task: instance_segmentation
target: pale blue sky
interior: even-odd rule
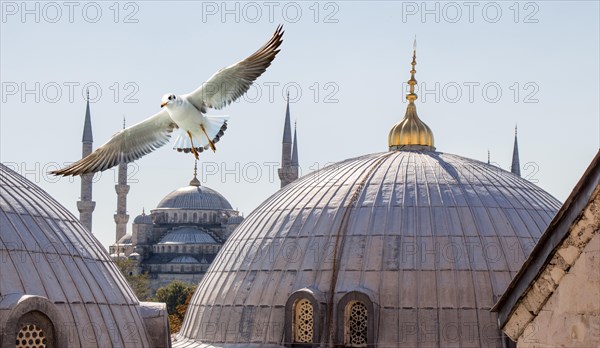
[[[79,180],[56,179],[45,174],[54,164],[74,161],[81,156],[81,137],[85,105],[83,85],[89,84],[93,99],[98,88],[102,94],[91,105],[95,148],[99,146],[121,127],[123,114],[131,125],[156,112],[164,92],[183,93],[193,90],[219,68],[246,57],[265,42],[280,22],[286,31],[281,53],[247,97],[218,113],[231,115],[229,127],[216,152],[203,154],[204,184],[218,191],[246,215],[280,187],[273,164],[280,160],[286,85],[290,87],[292,120],[298,122],[300,164],[304,174],[328,163],[369,153],[387,151],[387,131],[405,114],[404,81],[408,81],[413,37],[418,35],[417,81],[430,92],[417,101],[418,114],[434,130],[437,150],[486,161],[488,148],[495,163],[508,170],[510,165],[514,125],[518,122],[520,154],[523,173],[563,202],[600,146],[599,97],[599,2],[474,2],[470,9],[464,2],[428,2],[423,9],[422,2],[229,2],[224,9],[221,1],[213,2],[75,2],[72,8],[60,3],[27,2],[25,10],[19,2],[2,2],[0,65],[2,88],[0,160],[32,179],[78,216]],[[145,208],[150,211],[167,193],[190,182],[194,158],[172,151],[172,143],[136,162],[137,173],[133,174],[128,201],[130,221]],[[115,171],[104,172],[94,187],[94,233],[105,246],[114,241]]]

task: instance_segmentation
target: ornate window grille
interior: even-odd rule
[[[311,302],[307,299],[303,298],[303,299],[298,300],[295,306],[294,317],[294,343],[312,343],[314,335],[314,310]]]
[[[20,348],[47,348],[47,341],[46,336],[43,330],[34,324],[30,324],[22,327],[20,331],[17,334],[16,338],[15,347]]]
[[[366,305],[361,302],[356,301],[348,304],[346,308],[346,345],[352,347],[366,347],[368,342],[368,310]]]

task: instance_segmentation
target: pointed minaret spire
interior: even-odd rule
[[[297,125],[295,121],[294,130],[293,145],[292,158],[291,163],[292,167],[296,167],[296,169],[299,165],[298,156],[297,134]]]
[[[118,165],[118,184],[114,186],[117,194],[117,213],[113,215],[116,225],[116,241],[118,242],[127,232],[127,224],[130,216],[127,213],[127,195],[130,189],[130,185],[127,184],[127,180],[128,176],[127,171],[129,164],[123,161]],[[125,129],[125,115],[123,118],[123,129]]]
[[[513,152],[511,168],[511,172],[516,175],[521,176],[520,169],[520,164],[518,147],[517,134],[517,125],[515,125],[515,134]]]
[[[284,126],[283,134],[282,147],[282,157],[281,168],[278,169],[278,173],[281,183],[281,187],[285,186],[296,179],[297,179],[297,169],[295,172],[292,166],[292,146],[291,123],[290,118],[289,95],[289,90],[287,96],[287,102]]]
[[[86,111],[84,123],[84,128],[83,132],[82,141],[84,143],[92,143],[93,141],[92,129],[91,120],[90,108],[89,95],[89,90],[86,90],[86,98],[87,102],[86,107]]]
[[[92,214],[95,208],[95,203],[92,199],[92,189],[93,173],[81,175],[81,184],[80,199],[77,203],[77,207],[80,214],[80,221],[85,228],[90,232],[92,232]],[[82,140],[82,159],[92,153],[93,145],[93,141],[90,106],[89,99],[89,89],[86,92],[86,110]]]

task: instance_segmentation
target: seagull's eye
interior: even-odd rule
[[[172,100],[172,96],[170,96],[169,95],[168,100]]]

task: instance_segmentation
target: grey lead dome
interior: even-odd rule
[[[204,210],[232,210],[230,203],[219,193],[205,186],[189,186],[182,187],[170,193],[160,201],[156,209],[166,209],[170,208],[175,209]]]
[[[277,192],[251,213],[229,238],[201,282],[192,300],[181,331],[174,343],[176,347],[284,346],[292,343],[294,313],[290,312],[297,294],[306,294],[315,298],[313,339],[328,346],[344,344],[347,320],[340,309],[345,299],[359,299],[367,304],[368,343],[383,347],[464,346],[501,347],[503,343],[496,316],[489,310],[503,292],[560,206],[560,202],[532,183],[497,167],[455,155],[430,151],[389,151],[346,160],[305,176]]]
[[[50,347],[149,347],[155,343],[147,331],[142,307],[125,279],[96,238],[84,228],[74,216],[45,192],[4,165],[0,164],[0,338],[3,347],[14,345],[19,323],[31,320],[45,328]],[[158,311],[163,304],[156,304]],[[161,342],[168,343],[168,336]]]

